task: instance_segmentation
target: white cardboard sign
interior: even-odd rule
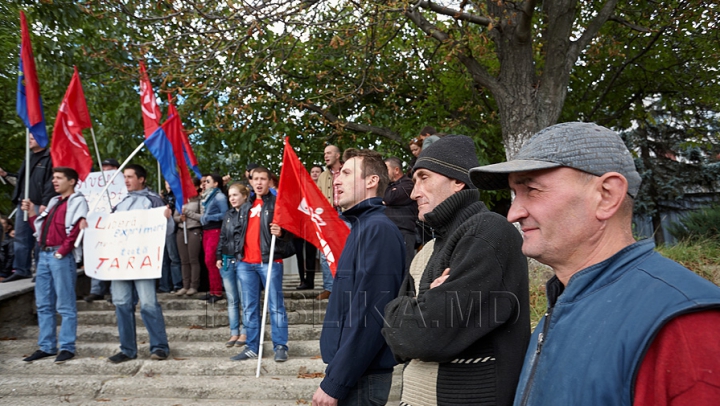
[[[156,279],[161,277],[167,225],[167,219],[164,215],[166,207],[159,207],[146,210],[135,210],[112,213],[94,212],[88,215],[88,227],[84,238],[85,272],[90,277],[102,280],[123,280]]]
[[[94,211],[107,213],[111,212],[111,208],[117,205],[127,194],[127,189],[125,185],[123,173],[119,173],[113,180],[108,189],[107,193],[101,193],[106,185],[106,179],[111,179],[116,170],[97,172],[90,173],[84,181],[79,181],[75,190],[83,193],[88,203],[90,209],[92,209],[96,201],[98,203]],[[108,193],[110,197],[111,204],[108,203]]]

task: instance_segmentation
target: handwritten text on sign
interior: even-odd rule
[[[123,174],[119,173],[112,182],[106,193],[101,193],[106,184],[105,178],[110,179],[116,171],[112,170],[103,172],[91,172],[84,181],[79,181],[75,190],[83,193],[87,201],[90,208],[96,207],[94,211],[105,212],[110,212],[112,207],[116,205],[126,196],[127,192]],[[108,195],[110,198],[111,206],[108,202]],[[98,202],[97,206],[93,206],[97,200]]]
[[[166,207],[161,207],[147,210],[134,210],[109,214],[97,212],[89,213],[88,218],[88,226],[84,240],[85,264],[85,271],[88,276],[102,280],[121,280],[156,279],[161,277],[163,257],[167,224],[167,220],[164,214]]]

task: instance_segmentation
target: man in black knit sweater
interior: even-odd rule
[[[465,136],[446,136],[421,153],[413,169],[414,188],[411,197],[418,202],[419,219],[433,229],[434,238],[415,257],[397,299],[390,302],[385,309],[386,326],[382,333],[398,361],[409,362],[403,373],[403,389],[401,405],[444,405],[449,404],[508,405],[512,403],[530,334],[527,261],[521,251],[522,239],[518,231],[501,216],[488,210],[479,199],[479,193],[468,178],[468,170],[478,165],[473,141]]]

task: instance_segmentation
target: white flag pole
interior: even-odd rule
[[[101,193],[101,195],[107,191],[109,187],[117,176],[124,168],[129,162],[145,145],[144,140],[126,159],[107,182],[105,187]],[[75,242],[74,246],[79,248],[79,246],[84,234],[84,229],[82,229],[79,234]],[[99,199],[95,201],[93,207],[88,212],[93,212],[97,207],[100,201]]]
[[[98,164],[102,173],[103,180],[104,179],[107,183],[108,179],[107,176],[106,178],[105,172],[102,168],[102,162],[95,136],[93,127],[91,126],[90,131],[91,129],[91,134],[93,141],[98,161]],[[106,193],[108,200],[109,206],[112,207],[112,203],[110,193],[109,195],[109,190],[106,189]]]
[[[187,230],[187,225],[186,221],[183,221],[184,240],[184,242],[187,246],[188,243]]]
[[[259,346],[258,355],[258,361],[256,373],[256,378],[259,378],[260,374],[262,356],[263,352],[264,336],[267,312],[272,278],[272,269],[275,245],[276,241],[276,236],[272,234],[271,240],[270,253],[268,261],[268,269],[267,273],[264,299]]]
[[[26,155],[25,162],[26,160],[25,173],[24,198],[25,199],[29,199],[30,177],[30,158],[29,135],[29,128],[26,127]],[[24,221],[28,222],[28,211],[24,211]]]

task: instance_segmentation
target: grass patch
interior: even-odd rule
[[[663,255],[677,262],[701,276],[719,286],[720,286],[720,264],[717,262],[720,257],[720,242],[710,239],[701,239],[703,240],[684,241],[672,246],[661,246],[656,249]]]
[[[704,240],[685,241],[672,246],[663,246],[656,248],[662,255],[677,262],[720,287],[720,280],[720,242],[710,239],[702,239]],[[533,260],[529,260],[530,313],[531,325],[533,331],[547,310],[547,298],[545,292],[545,284],[553,275],[552,269]]]

